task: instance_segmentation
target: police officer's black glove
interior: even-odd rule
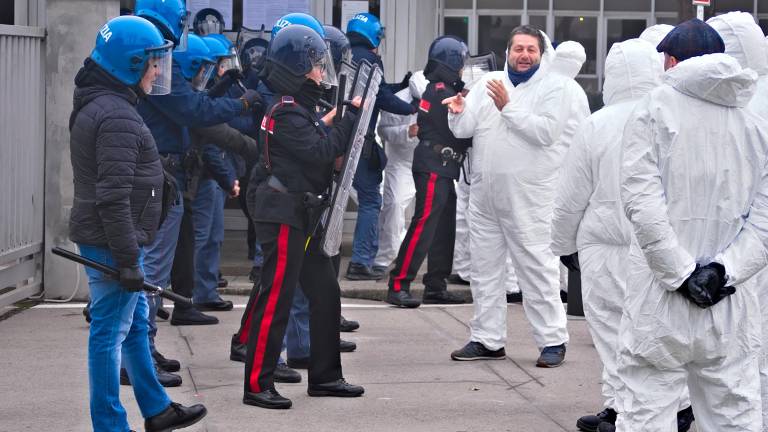
[[[721,264],[713,262],[704,266],[697,265],[693,272],[683,283],[677,291],[700,308],[707,308],[716,304],[725,297],[735,293],[735,287],[726,287],[726,276],[725,269]]]
[[[578,258],[578,252],[577,252],[570,255],[564,256],[559,257],[561,262],[568,270],[573,272],[580,271],[580,266]]]
[[[405,75],[402,81],[400,82],[398,91],[409,87],[409,82],[412,75],[412,71],[408,71]]]
[[[260,94],[256,91],[251,89],[247,89],[245,93],[239,98],[243,103],[244,107],[243,112],[250,111],[254,111],[261,108],[263,104]]]
[[[119,280],[124,289],[131,292],[137,292],[141,290],[144,282],[144,274],[138,266],[133,266],[131,267],[124,267],[119,269]]]
[[[226,77],[234,83],[245,78],[243,74],[240,70],[234,69],[228,69],[224,74],[225,78]]]

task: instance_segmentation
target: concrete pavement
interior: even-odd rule
[[[157,345],[166,356],[182,360],[183,386],[168,390],[173,400],[186,404],[203,402],[210,413],[200,425],[184,430],[217,432],[268,431],[574,431],[577,417],[600,409],[599,363],[583,320],[569,320],[571,339],[565,365],[556,369],[538,369],[534,365],[537,354],[521,305],[509,305],[507,357],[504,361],[452,362],[449,353],[464,344],[468,335],[467,323],[472,313],[472,305],[419,308],[415,310],[394,309],[374,301],[343,299],[345,317],[361,321],[361,330],[342,336],[359,344],[357,352],[342,355],[347,381],[365,386],[366,394],[358,399],[311,398],[306,395],[306,384],[277,384],[280,392],[294,401],[294,407],[287,411],[273,411],[242,405],[243,365],[228,360],[230,335],[236,330],[247,297],[227,296],[240,307],[231,312],[217,313],[222,322],[218,326],[174,327],[161,321]],[[0,323],[0,431],[90,431],[87,372],[87,328],[79,305],[44,305],[13,314]],[[121,387],[121,396],[134,429],[142,430],[143,423],[129,387]]]

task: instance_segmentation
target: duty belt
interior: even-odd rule
[[[427,140],[422,140],[420,144],[432,149],[436,153],[439,155],[442,161],[442,165],[446,166],[449,161],[453,161],[459,164],[463,162],[466,156],[466,153],[462,152],[461,153],[457,152],[451,147],[433,143]]]

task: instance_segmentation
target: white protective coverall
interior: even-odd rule
[[[652,44],[655,49],[660,42],[664,39],[669,32],[675,27],[667,24],[657,24],[647,28],[640,34],[639,39],[644,40]],[[663,59],[663,53],[661,53],[662,57]]]
[[[378,134],[384,143],[388,161],[384,172],[383,195],[383,203],[379,218],[379,248],[374,262],[375,266],[388,267],[395,259],[407,230],[405,212],[414,200],[416,191],[411,170],[414,149],[419,143],[418,137],[408,137],[409,126],[416,123],[416,114],[405,116],[381,111],[377,129]],[[422,71],[417,71],[411,77],[408,88],[398,91],[395,96],[409,103],[414,99],[420,99],[428,83]]]
[[[621,181],[622,204],[635,234],[628,258],[625,306],[619,333],[618,371],[623,383],[616,396],[619,404],[618,432],[665,432],[676,430],[676,413],[687,384],[699,432],[759,431],[762,424],[758,367],[760,310],[753,282],[748,280],[768,263],[768,251],[764,245],[767,230],[768,180],[766,169],[768,136],[755,115],[745,109],[755,92],[757,73],[742,69],[735,59],[725,54],[712,54],[684,60],[663,75],[663,85],[642,100],[631,115],[624,130]],[[697,263],[704,265],[714,261],[724,265],[729,284],[737,291],[714,306],[703,310],[676,291],[691,274]]]
[[[552,226],[552,252],[559,257],[578,252],[581,272],[583,305],[585,316],[596,349],[603,364],[602,377],[602,393],[605,399],[604,407],[617,410],[615,399],[617,389],[621,386],[621,380],[617,373],[616,357],[619,325],[624,302],[626,261],[632,236],[632,229],[621,207],[619,180],[622,137],[626,121],[641,98],[660,85],[663,68],[654,46],[644,40],[632,39],[612,46],[606,59],[603,95],[605,107],[592,115],[583,122],[570,146],[561,170]]]
[[[573,134],[581,120],[589,115],[588,103],[582,88],[568,85],[572,81],[548,71],[555,55],[548,40],[539,69],[530,80],[514,87],[506,71],[488,73],[477,86],[482,90],[489,78],[503,81],[509,95],[509,101],[500,112],[485,91],[472,91],[467,96],[464,109],[461,114],[449,114],[449,125],[455,136],[462,138],[473,137],[472,165],[469,212],[470,216],[470,249],[472,265],[471,287],[474,303],[474,316],[470,323],[470,340],[481,343],[489,350],[497,350],[505,346],[507,332],[506,321],[507,311],[504,285],[506,252],[511,256],[523,296],[523,306],[527,317],[532,326],[534,339],[539,349],[567,343],[566,315],[559,295],[559,262],[550,249],[550,227],[558,171],[567,145],[561,138]]]
[[[713,17],[707,21],[721,36],[725,44],[725,53],[737,59],[743,68],[749,68],[758,73],[757,92],[750,102],[747,108],[764,119],[764,124],[768,127],[768,54],[766,54],[766,41],[761,29],[755,22],[752,14],[740,12],[733,12]],[[760,370],[763,418],[763,431],[768,432],[768,270],[762,270],[755,279],[755,284],[760,302],[762,314],[762,353],[760,363]]]

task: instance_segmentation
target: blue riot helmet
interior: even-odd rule
[[[378,48],[385,36],[385,29],[381,24],[379,18],[372,14],[368,13],[361,13],[356,15],[348,22],[346,32],[347,34],[354,33],[358,34],[370,43],[373,48]]]
[[[272,29],[271,36],[273,38],[277,35],[280,30],[290,25],[302,25],[310,28],[320,35],[322,39],[326,37],[325,32],[322,24],[313,16],[303,13],[290,13],[278,19]]]
[[[203,8],[196,13],[193,20],[193,29],[194,33],[200,36],[204,36],[214,34],[222,34],[225,27],[225,22],[223,16],[218,10],[211,8]]]
[[[469,50],[464,41],[459,38],[452,36],[441,36],[434,40],[430,46],[428,53],[428,61],[436,62],[443,65],[454,72],[460,72],[469,56]]]
[[[209,35],[202,38],[209,50],[211,55],[217,62],[216,75],[220,77],[228,70],[233,69],[240,71],[243,69],[240,66],[239,59],[236,52],[232,46],[228,48],[222,43],[219,38],[214,37],[215,35]]]
[[[280,30],[275,36],[270,43],[267,54],[267,61],[280,69],[277,74],[284,72],[291,75],[295,81],[301,82],[305,81],[305,76],[314,69],[319,69],[322,75],[320,84],[327,88],[334,86],[338,83],[330,51],[322,36],[309,27],[302,25],[290,25]]]
[[[324,28],[326,37],[325,38],[328,43],[329,43],[334,64],[335,69],[338,73],[340,69],[342,61],[345,61],[350,64],[352,60],[351,46],[348,39],[341,30],[333,26],[325,25]]]
[[[189,18],[189,14],[186,8],[184,0],[136,0],[135,9],[135,15],[148,19],[158,27],[165,37],[173,41],[176,45],[175,51],[178,52],[185,50],[187,46],[187,41]]]
[[[89,57],[109,74],[124,84],[134,88],[138,86],[143,93],[157,95],[171,93],[172,55],[173,43],[165,39],[159,30],[150,22],[143,18],[132,16],[121,16],[109,20],[99,31],[96,37],[95,46]],[[141,84],[142,80],[151,67],[155,76],[154,80],[145,85]]]
[[[184,51],[174,52],[174,57],[180,67],[182,75],[189,81],[194,89],[201,92],[206,86],[213,73],[216,68],[216,60],[211,54],[211,52],[203,39],[191,33],[188,37],[188,48]]]
[[[239,58],[237,50],[231,41],[223,34],[210,34],[206,37],[214,39],[220,43],[227,51],[227,55],[223,57],[219,58],[219,67],[225,71],[231,69],[235,69],[242,72],[242,67]],[[221,75],[221,71],[217,74]]]

